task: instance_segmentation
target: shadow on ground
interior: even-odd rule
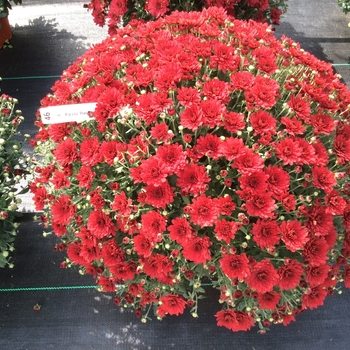
[[[74,62],[76,58],[83,54],[87,49],[83,42],[87,38],[82,36],[78,37],[64,30],[57,30],[58,23],[55,19],[47,20],[42,16],[30,21],[28,25],[24,26],[15,26],[13,29],[13,37],[11,41],[12,48],[0,49],[0,76],[3,80],[1,83],[1,92],[13,96],[19,100],[18,108],[22,110],[25,118],[24,123],[20,126],[20,130],[32,134],[37,131],[33,124],[35,114],[40,105],[40,99],[44,97],[50,90],[58,76],[62,75],[62,71]],[[29,79],[26,77],[37,77]]]

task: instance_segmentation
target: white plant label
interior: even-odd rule
[[[89,120],[93,120],[93,118],[89,116],[89,112],[94,112],[97,103],[82,103],[80,104],[75,104],[63,105],[44,107],[40,108],[40,113],[43,124],[51,124],[73,122],[80,122]]]

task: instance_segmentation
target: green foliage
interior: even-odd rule
[[[12,3],[17,5],[22,3],[22,0],[0,0],[0,17],[7,17],[9,13],[9,10],[12,9]]]
[[[349,13],[350,11],[350,0],[338,0],[338,4],[342,9],[345,14]]]
[[[16,211],[21,200],[16,198],[19,188],[19,184],[27,172],[27,162],[24,158],[24,154],[22,150],[23,141],[21,135],[17,130],[19,125],[24,119],[20,111],[15,111],[15,106],[19,101],[6,95],[1,95],[0,98],[0,268],[5,266],[14,267],[10,260],[10,254],[14,249],[14,240],[17,233],[18,223],[14,221],[20,214]]]

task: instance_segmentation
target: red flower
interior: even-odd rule
[[[141,215],[141,222],[142,226],[140,232],[142,234],[150,238],[154,241],[161,241],[163,232],[165,231],[166,227],[166,218],[156,211],[151,211]]]
[[[141,295],[140,306],[142,307],[146,305],[147,305],[158,302],[157,301],[157,299],[155,293],[151,292],[151,293],[143,291],[141,291]]]
[[[331,230],[334,228],[333,217],[334,216],[326,211],[326,207],[318,205],[315,205],[311,207],[309,211],[306,215],[308,219],[306,223],[306,227],[311,231],[309,232],[319,235],[325,235]]]
[[[91,263],[95,260],[99,260],[101,256],[100,255],[100,250],[98,247],[94,246],[83,245],[81,249],[80,254],[86,261]]]
[[[285,125],[286,129],[285,129],[287,133],[293,136],[300,134],[302,134],[305,132],[305,128],[300,120],[294,117],[282,117],[281,119],[281,123]]]
[[[231,112],[225,111],[225,113],[223,113],[223,116],[224,128],[228,131],[232,133],[236,133],[240,130],[244,129],[246,124],[244,120],[244,114],[242,113]]]
[[[32,192],[34,192],[34,194],[33,198],[36,210],[39,211],[44,209],[44,207],[47,197],[48,194],[46,188],[41,186],[35,188],[35,193],[32,189]]]
[[[128,198],[127,197],[124,191],[123,190],[120,194],[116,194],[113,201],[110,206],[112,210],[116,211],[118,216],[127,216],[131,214],[131,210],[132,200]]]
[[[247,109],[252,110],[258,107],[260,107],[265,109],[269,109],[276,104],[277,93],[279,89],[279,84],[274,80],[264,77],[260,75],[256,75],[253,85],[245,92],[245,96],[247,104]]]
[[[110,270],[116,278],[125,281],[134,279],[136,270],[136,265],[133,261],[127,262],[123,261],[119,261],[111,266],[110,265]]]
[[[315,154],[315,159],[317,159],[317,164],[320,166],[327,166],[329,160],[328,158],[328,154],[326,149],[322,143],[321,141],[317,140],[317,142],[310,145],[314,148]]]
[[[189,163],[191,164],[186,165],[179,174],[176,185],[179,186],[184,194],[188,194],[197,195],[204,192],[207,188],[207,184],[210,180],[210,178],[207,174],[205,167],[194,163]]]
[[[67,255],[70,260],[74,263],[83,265],[86,264],[86,260],[81,256],[81,253],[82,245],[81,245],[77,242],[73,243],[68,244],[67,251]]]
[[[110,21],[113,20],[118,23],[119,19],[120,21],[120,16],[122,16],[127,10],[127,1],[125,0],[114,0],[110,2],[110,4],[109,11],[107,17]],[[109,25],[112,26],[112,23],[109,22]]]
[[[337,135],[334,140],[333,146],[334,152],[337,156],[345,161],[350,161],[350,139],[342,135]]]
[[[218,136],[210,134],[208,134],[204,136],[200,136],[197,140],[197,143],[196,148],[197,152],[204,156],[215,159],[216,160],[222,155],[221,152],[221,145],[222,141],[221,140]]]
[[[333,215],[342,215],[344,210],[346,206],[346,202],[344,198],[341,197],[337,191],[333,190],[325,197],[326,208],[325,209],[326,213],[329,213]]]
[[[114,292],[116,289],[116,285],[115,287],[116,281],[114,277],[107,277],[100,275],[98,278],[98,284],[102,286],[103,291],[108,292]]]
[[[166,256],[159,254],[152,254],[146,259],[142,259],[140,260],[143,265],[143,271],[152,278],[157,279],[160,283],[165,284],[173,284],[173,278],[171,275],[173,264],[170,259]]]
[[[181,175],[182,171],[186,164],[186,155],[183,151],[182,146],[176,143],[168,145],[160,146],[157,150],[156,155],[164,165],[169,175],[176,173]]]
[[[54,203],[51,205],[51,209],[54,220],[64,225],[67,225],[73,217],[76,211],[76,206],[72,204],[72,198],[69,196],[65,195],[61,195],[60,197],[56,199]]]
[[[100,210],[96,210],[98,211],[91,211],[88,219],[87,226],[87,227],[92,233],[95,237],[100,238],[112,236],[115,236],[116,234],[117,229],[110,217],[110,216],[106,214],[102,211]]]
[[[138,172],[142,174],[142,182],[146,183],[151,185],[158,186],[166,182],[166,178],[168,174],[166,167],[160,159],[154,156],[143,161],[139,167]],[[133,176],[133,172],[132,171],[131,176]]]
[[[311,121],[309,119],[311,112],[310,104],[301,96],[300,95],[296,96],[293,94],[291,94],[290,99],[289,103],[288,101],[288,106],[295,112],[296,116],[305,122],[308,123]]]
[[[185,309],[186,305],[186,301],[180,296],[176,294],[166,294],[168,295],[161,296],[159,299],[159,305],[157,310],[157,314],[161,317],[163,317],[167,314],[174,315],[178,315],[183,313]]]
[[[281,295],[278,293],[274,291],[271,291],[263,293],[258,293],[258,295],[257,300],[260,306],[260,308],[264,309],[271,310],[275,309],[281,298]]]
[[[55,234],[59,237],[63,235],[67,234],[67,225],[62,223],[63,222],[57,221],[54,219],[52,219],[51,225]]]
[[[324,264],[327,259],[328,259],[327,255],[328,251],[328,245],[324,237],[315,237],[307,242],[304,249],[303,254],[304,258],[304,262],[314,266],[318,266]]]
[[[116,157],[118,160],[118,142],[113,140],[110,141],[104,141],[100,146],[100,147],[99,151],[102,158],[103,159],[110,165],[112,165],[114,162]]]
[[[346,227],[344,228],[350,229],[350,204],[348,203],[344,209],[343,214],[343,225]]]
[[[295,198],[293,194],[285,193],[281,194],[280,196],[276,198],[281,201],[281,203],[284,207],[287,212],[288,212],[292,211],[296,209],[296,202]]]
[[[247,71],[240,71],[230,75],[231,85],[231,89],[234,90],[247,90],[251,85],[252,87],[255,77],[254,75]]]
[[[145,199],[145,203],[153,206],[157,208],[162,208],[164,209],[167,205],[173,201],[174,195],[172,189],[168,183],[169,182],[166,182],[161,185],[157,186],[152,185],[148,185],[145,187],[146,195]]]
[[[192,234],[192,229],[186,218],[176,218],[172,220],[171,225],[168,226],[169,236],[171,240],[175,240],[177,242],[182,245],[191,238]]]
[[[333,188],[337,183],[333,172],[331,171],[326,167],[318,166],[314,166],[312,169],[313,184],[316,188],[320,188],[324,190],[326,193],[330,193],[333,189]]]
[[[287,249],[294,252],[303,248],[305,243],[308,239],[308,233],[306,228],[300,224],[299,220],[292,220],[288,221],[283,221],[280,226],[280,231],[282,234],[281,239],[285,244]]]
[[[237,231],[237,224],[234,222],[226,221],[225,219],[221,219],[216,222],[214,232],[216,233],[216,237],[218,240],[222,240],[226,242],[228,244],[230,243],[231,239],[234,239],[236,231]]]
[[[299,163],[301,158],[300,157],[302,153],[302,150],[298,142],[290,138],[286,138],[275,144],[275,151],[278,158],[282,160],[284,165],[292,165],[296,163]]]
[[[145,9],[153,16],[157,18],[163,15],[168,11],[169,7],[169,1],[167,0],[149,0],[146,4]]]
[[[237,168],[239,172],[244,173],[251,173],[255,171],[258,171],[264,168],[264,159],[259,156],[259,154],[258,154],[253,151],[249,149],[245,149],[245,152],[241,155],[238,156],[235,160],[232,166],[233,168]]]
[[[309,282],[309,283],[311,287],[322,284],[326,279],[330,270],[330,266],[326,264],[321,264],[323,265],[315,266],[308,266],[307,270],[306,271],[306,281]]]
[[[122,248],[118,246],[117,242],[114,240],[110,240],[103,245],[101,252],[102,257],[104,262],[106,266],[112,266],[118,262],[123,261],[125,257],[124,252]],[[92,237],[91,239],[96,239],[96,237],[91,233],[90,233]]]
[[[225,158],[230,161],[231,161],[239,157],[244,155],[246,151],[246,147],[245,147],[242,139],[240,138],[227,137],[222,144],[222,153]]]
[[[334,131],[335,127],[335,123],[333,118],[330,116],[326,114],[322,113],[318,113],[316,114],[311,116],[311,123],[313,126],[315,135],[322,134],[330,134]]]
[[[219,214],[223,215],[230,216],[232,215],[232,211],[235,210],[236,206],[236,204],[235,204],[230,196],[226,196],[224,197],[219,197],[216,202],[216,205],[219,212]]]
[[[265,192],[268,186],[267,179],[268,181],[268,175],[264,172],[262,170],[254,172],[247,174],[242,174],[242,176],[238,178],[238,180],[243,191],[247,189],[257,193]]]
[[[197,130],[203,123],[203,112],[200,108],[200,107],[195,104],[188,106],[182,114],[180,114],[180,124],[185,128],[187,128],[193,131]]]
[[[226,310],[222,310],[216,313],[215,316],[217,321],[217,325],[225,327],[235,332],[240,331],[246,331],[250,329],[254,324],[254,318],[245,312],[239,311],[235,311],[232,309],[228,309]]]
[[[164,142],[168,141],[170,139],[174,136],[171,132],[170,134],[169,131],[167,124],[163,122],[163,123],[156,124],[150,131],[150,135],[155,139],[157,143]]]
[[[154,241],[150,237],[143,234],[140,234],[133,237],[134,246],[134,250],[141,256],[145,257],[146,258],[150,256],[154,247]]]
[[[212,226],[217,218],[218,214],[218,211],[216,207],[215,202],[212,198],[204,195],[200,195],[199,197],[195,198],[190,206],[190,214],[191,220],[195,225],[199,225],[201,227]]]
[[[67,138],[59,144],[58,144],[56,148],[53,152],[55,156],[56,160],[60,165],[64,167],[78,160],[79,160],[79,155],[77,151],[78,147],[78,146],[71,138]]]
[[[253,225],[251,232],[253,235],[253,239],[262,250],[263,250],[269,247],[272,247],[279,243],[280,239],[280,235],[279,226],[276,221],[268,220],[259,220],[255,223]]]
[[[290,184],[290,177],[288,173],[283,168],[276,166],[272,166],[270,165],[264,169],[265,172],[268,176],[268,190],[273,192],[275,195],[279,195],[288,191]]]
[[[208,98],[217,100],[221,102],[226,103],[230,100],[230,95],[228,83],[225,82],[218,79],[213,79],[205,82],[204,81],[202,93]]]
[[[188,107],[192,105],[196,105],[200,103],[200,97],[198,93],[198,89],[190,87],[186,87],[182,86],[177,91],[178,93],[177,98],[180,103],[185,107]]]
[[[295,316],[294,314],[286,314],[282,316],[283,321],[283,325],[286,326],[290,324],[291,322],[296,321]]]
[[[243,280],[248,276],[250,272],[249,269],[249,261],[245,253],[241,253],[243,254],[225,254],[219,261],[221,267],[223,271],[228,277],[232,279],[237,278]]]
[[[262,193],[264,192],[257,194],[253,194],[251,198],[246,202],[247,213],[252,216],[257,216],[261,218],[268,218],[273,216],[274,215],[274,211],[276,207],[275,202],[271,197],[269,193]]]
[[[284,265],[279,268],[278,268],[277,272],[279,276],[279,280],[278,285],[281,290],[291,290],[297,287],[298,286],[301,279],[302,275],[304,272],[303,266],[297,261],[293,259],[286,259]]]
[[[344,269],[343,275],[344,281],[344,285],[346,288],[350,288],[350,267],[348,264]]]
[[[276,270],[271,263],[269,259],[265,259],[259,262],[253,262],[250,266],[250,273],[246,279],[246,281],[249,285],[252,290],[256,290],[257,292],[262,293],[272,291],[273,287],[278,284],[279,277]]]
[[[79,187],[86,187],[84,188],[89,189],[91,188],[91,184],[94,179],[96,175],[96,173],[92,171],[91,167],[90,166],[82,165],[82,166],[76,176],[76,178],[79,182]]]
[[[202,237],[193,237],[187,241],[183,243],[183,251],[182,251],[184,258],[194,262],[196,264],[204,264],[209,260],[211,260],[211,256],[210,252],[209,247],[212,243],[208,237],[200,238]]]
[[[299,164],[315,164],[317,163],[317,159],[315,155],[315,150],[313,146],[304,139],[302,138],[295,138],[294,140],[297,142],[301,150],[300,161],[299,159]]]
[[[310,308],[310,309],[314,309],[322,305],[323,305],[324,300],[327,295],[327,291],[321,286],[316,286],[307,291],[307,293],[303,295],[302,300],[302,305],[303,309]]]
[[[48,132],[49,135],[53,141],[57,143],[63,141],[64,138],[72,133],[74,129],[72,123],[60,123],[56,124],[53,124],[49,125]]]
[[[135,112],[136,112],[140,119],[145,121],[147,125],[149,125],[155,122],[156,122],[158,113],[161,112],[153,108],[152,104],[152,93],[145,93],[147,94],[143,94],[138,97],[138,103],[134,108]],[[150,74],[150,78],[152,78],[151,72]],[[142,69],[142,72],[144,72],[144,69]]]
[[[221,125],[221,117],[225,111],[225,105],[224,105],[219,101],[211,99],[201,101],[200,106],[201,109],[203,114],[203,126],[207,126],[208,127],[213,128],[216,126]]]
[[[221,43],[221,42],[213,40],[213,44],[212,44],[214,52],[215,53],[211,56],[211,60],[212,68],[216,68],[221,70],[225,73],[228,68],[231,71],[235,71],[238,69],[240,61],[234,53],[234,49],[233,48]]]
[[[103,156],[100,152],[100,147],[98,139],[98,137],[94,137],[92,138],[83,140],[80,147],[81,155],[81,160],[83,164],[93,166],[102,161],[103,160]]]
[[[91,206],[95,208],[96,209],[101,209],[103,208],[105,204],[104,199],[97,191],[92,191],[90,194],[90,202]]]
[[[254,134],[255,136],[260,134],[269,133],[275,133],[276,129],[276,120],[271,114],[266,111],[262,110],[261,110],[251,114],[249,120],[254,130]]]

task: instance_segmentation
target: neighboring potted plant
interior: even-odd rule
[[[342,9],[345,14],[349,13],[350,11],[350,0],[338,0],[338,4]]]
[[[2,47],[4,43],[12,38],[12,31],[8,20],[9,10],[12,9],[11,3],[17,4],[21,4],[23,0],[0,0],[0,48]]]
[[[40,129],[31,143],[34,147],[34,180],[30,186],[37,210],[44,210],[41,218],[44,228],[60,237],[56,249],[68,251],[62,267],[79,266],[80,272],[94,275],[101,291],[115,293],[114,303],[135,309],[136,314],[145,323],[153,309],[157,318],[182,314],[187,306],[194,317],[199,316],[198,303],[208,287],[218,290],[220,307],[215,316],[218,324],[234,331],[249,330],[256,323],[263,334],[271,323],[289,324],[301,312],[322,305],[326,296],[337,292],[340,281],[350,287],[350,91],[333,72],[331,64],[322,61],[301,49],[299,44],[288,38],[277,39],[266,24],[231,19],[222,8],[209,8],[199,12],[174,12],[169,16],[145,23],[135,21],[90,49],[65,71],[44,99],[36,124]],[[81,120],[85,106],[88,115]]]
[[[140,0],[90,0],[89,4],[83,5],[91,10],[94,21],[98,25],[103,26],[107,23],[109,29],[109,33],[112,34],[116,31],[118,27],[125,25],[132,19],[153,20],[162,16],[167,15],[174,11],[199,11],[209,6],[218,6],[222,7],[231,15],[238,19],[242,19],[247,20],[252,19],[261,22],[266,22],[272,24],[279,24],[281,14],[287,11],[287,0],[225,0],[198,0],[190,1],[168,0]]]
[[[345,14],[348,14],[350,11],[350,0],[338,0],[338,4],[342,9]],[[350,26],[350,21],[348,24],[349,28]]]
[[[13,267],[10,254],[14,249],[14,241],[17,234],[18,222],[15,220],[21,215],[17,210],[21,200],[15,196],[20,193],[21,181],[25,178],[25,174],[28,172],[26,156],[22,150],[22,146],[24,141],[23,136],[17,130],[19,125],[24,119],[20,110],[14,110],[18,101],[10,96],[4,94],[0,96],[0,268],[6,266]]]

